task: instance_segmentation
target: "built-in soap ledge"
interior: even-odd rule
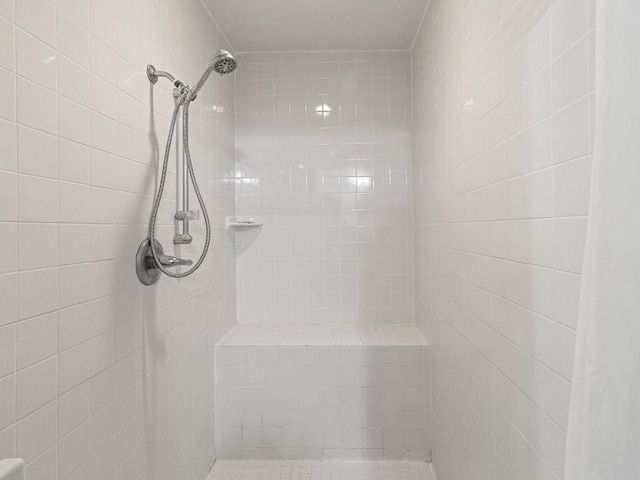
[[[258,228],[262,226],[263,224],[262,218],[258,217],[240,216],[227,216],[226,219],[226,229],[233,231],[243,231]]]

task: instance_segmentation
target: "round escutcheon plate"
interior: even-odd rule
[[[161,276],[160,270],[155,267],[155,262],[153,258],[148,237],[139,246],[136,256],[136,273],[141,283],[146,286],[150,286],[156,283]],[[164,251],[162,245],[156,240],[154,240],[154,244],[157,255],[163,255]]]

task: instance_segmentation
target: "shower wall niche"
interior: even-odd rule
[[[413,324],[413,279],[411,171],[411,125],[410,52],[285,52],[281,53],[247,53],[237,56],[242,67],[237,73],[236,166],[236,215],[261,216],[264,228],[237,234],[238,320],[239,324],[287,323],[376,324]]]

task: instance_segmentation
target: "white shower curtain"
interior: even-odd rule
[[[594,173],[581,296],[566,455],[565,480],[640,480],[640,0],[596,0],[596,101]]]

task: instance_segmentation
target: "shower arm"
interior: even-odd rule
[[[157,70],[153,65],[149,64],[146,70],[147,76],[149,80],[152,84],[156,84],[159,78],[161,77],[169,79],[176,88],[178,88],[181,94],[186,90],[189,90],[190,87],[185,83],[178,79],[169,72]]]

